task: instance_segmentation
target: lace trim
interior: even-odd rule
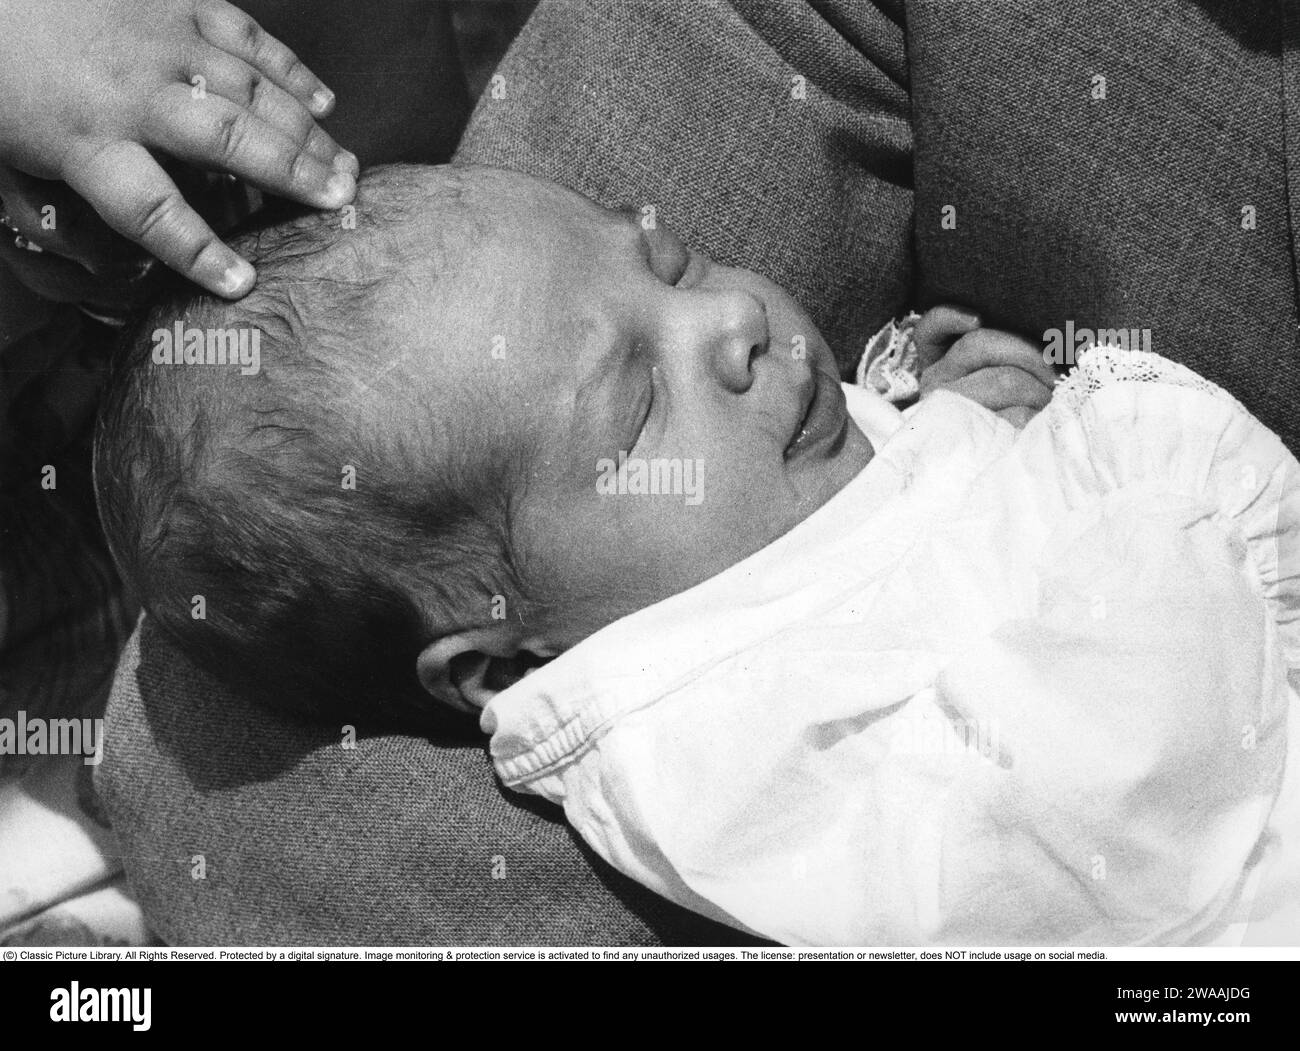
[[[922,315],[910,311],[900,322],[890,321],[868,342],[858,365],[855,382],[858,386],[874,389],[889,402],[896,404],[907,401],[919,394],[919,368],[918,353],[914,340],[914,328]]]
[[[1117,383],[1159,383],[1202,391],[1228,403],[1241,412],[1246,412],[1240,403],[1222,388],[1182,365],[1154,353],[1102,345],[1091,345],[1082,351],[1070,372],[1058,382],[1053,395],[1053,403],[1065,412],[1077,417],[1090,397],[1099,390]]]

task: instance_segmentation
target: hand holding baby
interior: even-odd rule
[[[3,257],[20,273],[35,267],[37,283],[76,286],[76,274],[99,273],[112,257],[112,231],[138,243],[162,261],[209,290],[228,297],[245,294],[256,278],[252,267],[221,242],[165,173],[155,156],[166,155],[197,166],[232,173],[268,191],[323,208],[339,208],[353,198],[358,162],[316,124],[333,109],[334,95],[286,47],[225,0],[45,0],[35,7],[22,0],[0,0],[0,99],[0,193],[11,225],[27,240],[50,253],[30,256],[6,240]]]
[[[949,389],[981,404],[1021,428],[1049,402],[1058,375],[1044,358],[1042,347],[1012,333],[981,327],[979,316],[953,307],[941,306],[927,311],[918,322],[914,333],[921,371],[919,396],[923,399],[938,389]]]

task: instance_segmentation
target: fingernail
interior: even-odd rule
[[[340,171],[329,178],[325,186],[325,202],[328,207],[339,207],[351,199],[355,191],[356,181],[351,173]]]
[[[234,264],[228,267],[224,272],[219,284],[219,290],[224,295],[230,296],[239,295],[247,291],[252,285],[255,279],[255,270],[247,261],[238,258]]]
[[[345,150],[340,150],[335,156],[332,163],[335,170],[347,173],[355,177],[360,173],[359,161],[355,154]]]
[[[313,94],[311,102],[312,110],[318,114],[326,111],[335,100],[335,96],[333,92],[326,88],[320,88]]]

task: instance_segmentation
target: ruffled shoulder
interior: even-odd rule
[[[1078,510],[1140,494],[1149,504],[1165,495],[1214,518],[1244,541],[1274,614],[1293,646],[1289,663],[1300,661],[1300,465],[1280,440],[1226,391],[1182,365],[1155,354],[1109,347],[1087,349],[1069,375],[1061,381],[1048,407],[1026,428],[1017,444],[1023,468],[1038,478],[1052,477],[1067,507]]]

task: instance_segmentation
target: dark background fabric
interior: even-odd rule
[[[1300,201],[1288,201],[1286,148],[1300,154],[1300,141],[1287,142],[1284,123],[1300,114],[1300,82],[1283,80],[1283,0],[1148,0],[1140,5],[1114,0],[1084,4],[1010,0],[991,5],[1003,18],[987,18],[988,5],[920,0],[909,5],[915,152],[917,299],[921,305],[956,300],[982,309],[987,323],[1011,327],[1036,337],[1049,328],[1149,328],[1153,350],[1186,364],[1232,392],[1295,451],[1300,451],[1300,366],[1292,213]],[[1090,93],[1093,74],[1106,76],[1106,99],[1094,101]],[[941,229],[944,204],[957,207],[957,229]],[[1257,229],[1242,230],[1242,205],[1255,206]]]
[[[30,718],[96,717],[103,712],[117,659],[138,612],[122,594],[96,515],[90,465],[91,438],[97,401],[104,378],[102,364],[110,338],[106,329],[72,309],[51,307],[18,285],[4,265],[0,265],[0,718],[15,718],[20,710]],[[37,760],[33,757],[0,754],[0,778],[14,775]]]
[[[95,782],[111,819],[133,889],[156,934],[168,944],[695,945],[754,943],[643,890],[590,853],[549,804],[523,805],[494,782],[482,742],[442,746],[405,736],[357,736],[355,748],[345,748],[338,728],[311,727],[277,717],[208,680],[146,622],[128,647],[107,720],[106,757]],[[201,858],[203,879],[193,878]]]
[[[988,321],[1034,335],[1065,323],[1152,328],[1153,349],[1190,364],[1231,389],[1297,450],[1296,293],[1286,176],[1283,125],[1297,123],[1293,25],[1286,35],[1281,1],[925,0],[874,5],[863,0],[552,0],[542,3],[502,66],[504,96],[480,100],[459,157],[523,169],[565,182],[607,204],[656,204],[662,219],[714,257],[762,271],[802,298],[847,368],[880,323],[909,306],[949,300],[982,308]],[[618,942],[737,940],[688,921],[598,864],[551,817],[498,790],[482,750],[382,737],[346,754],[330,734],[285,724],[215,687],[147,631],[138,670],[127,660],[109,708],[109,747],[97,780],[124,844],[127,870],[158,931],[171,942],[291,941]],[[199,851],[210,856],[208,881],[190,881],[186,859]],[[1242,203],[1257,206],[1258,230],[1239,230]],[[520,877],[489,882],[493,854]],[[1107,100],[1090,101],[1091,77],[1107,76]],[[957,229],[938,226],[942,205],[957,206]],[[806,99],[793,97],[791,76],[806,77]]]

